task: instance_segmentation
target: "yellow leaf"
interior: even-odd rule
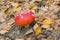
[[[39,35],[42,31],[38,24],[35,24],[33,28],[35,32],[35,35]]]
[[[26,7],[28,8],[26,9],[31,9],[33,6],[30,4],[29,3]]]
[[[45,19],[43,22],[44,25],[47,25],[52,24],[52,20],[48,19]]]
[[[41,32],[41,28],[37,27],[39,28],[36,28],[36,35],[39,35]]]
[[[37,2],[41,2],[43,0],[36,0]]]
[[[5,13],[7,10],[8,12],[8,10],[10,7],[10,5],[7,5],[7,7],[1,10]]]
[[[37,9],[39,7],[36,6],[31,9]]]
[[[19,3],[16,3],[14,7],[15,9],[19,7]]]

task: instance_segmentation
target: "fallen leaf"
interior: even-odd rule
[[[45,19],[43,22],[44,25],[47,25],[52,24],[52,20],[50,19]]]
[[[35,32],[35,35],[39,35],[42,31],[42,30],[39,26],[38,24],[35,24],[33,28]]]

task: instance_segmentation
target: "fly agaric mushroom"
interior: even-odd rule
[[[24,11],[23,11],[19,13],[16,15],[14,20],[16,24],[20,26],[24,26],[32,23],[35,19],[34,12],[33,12],[30,10],[26,10]]]

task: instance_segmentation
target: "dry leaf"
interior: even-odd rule
[[[4,34],[9,31],[5,30],[0,30],[0,34]]]
[[[44,25],[48,25],[53,23],[51,19],[45,19],[43,22]]]
[[[15,9],[19,7],[20,6],[19,3],[15,3],[14,9],[15,7]]]
[[[33,28],[35,32],[35,35],[39,35],[42,31],[38,24],[35,24]]]
[[[11,26],[6,24],[7,25],[3,25],[5,26],[1,29],[6,30],[10,30]]]
[[[43,25],[40,27],[45,28],[50,28],[50,25]]]

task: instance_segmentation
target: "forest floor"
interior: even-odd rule
[[[0,40],[60,40],[60,0],[0,0]],[[26,9],[28,9],[34,12],[35,14],[34,13],[35,17],[35,21],[31,24],[27,25],[23,28],[22,28],[19,26],[15,24],[14,19],[14,18],[18,11],[19,12]],[[36,30],[38,31],[35,31]]]

